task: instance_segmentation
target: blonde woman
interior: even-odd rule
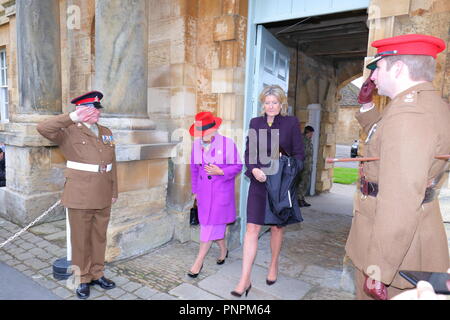
[[[265,164],[265,159],[272,154],[271,145],[271,140],[278,139],[279,147],[291,156],[303,161],[304,157],[304,147],[298,119],[293,116],[287,116],[287,98],[283,89],[277,85],[272,85],[264,88],[260,95],[259,99],[262,105],[262,116],[251,119],[249,129],[249,136],[247,137],[245,154],[246,174],[251,180],[248,196],[247,207],[247,218],[246,233],[244,238],[242,275],[238,284],[231,294],[240,298],[244,292],[246,296],[251,288],[251,270],[257,252],[258,236],[264,222],[267,191],[265,185],[268,164]],[[279,258],[284,231],[284,227],[271,226],[271,246],[272,256],[266,280],[267,285],[273,285],[277,279]],[[261,146],[258,139],[267,137],[267,143]],[[274,150],[275,154],[279,150]]]

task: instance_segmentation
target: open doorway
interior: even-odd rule
[[[313,167],[309,191],[311,195],[331,190],[334,166],[325,162],[326,157],[334,157],[336,153],[336,131],[338,124],[339,107],[337,102],[339,85],[363,71],[364,60],[366,56],[369,30],[367,26],[367,11],[368,1],[361,1],[352,2],[353,8],[346,2],[335,2],[329,7],[317,4],[310,8],[305,3],[305,7],[297,6],[297,2],[292,1],[290,9],[282,6],[288,2],[275,1],[259,3],[250,0],[247,40],[244,127],[248,127],[250,119],[256,116],[259,108],[257,96],[264,82],[264,59],[272,56],[262,50],[266,44],[260,43],[263,33],[268,33],[277,43],[277,49],[272,51],[276,53],[282,47],[288,52],[289,60],[288,71],[280,74],[287,75],[286,83],[290,113],[298,117],[302,130],[307,125],[312,125],[315,130],[313,137],[314,152],[313,157]],[[241,181],[240,203],[241,243],[245,232],[247,197],[249,182],[244,177]],[[275,67],[283,66],[282,60],[272,57]],[[281,73],[276,68],[272,73],[277,76]]]
[[[325,158],[335,156],[340,124],[339,120],[341,89],[356,78],[360,77],[367,51],[368,40],[367,11],[363,9],[269,23],[258,26],[258,33],[266,30],[290,53],[287,87],[289,108],[299,119],[301,124],[301,131],[308,124],[316,130],[313,139],[314,150],[313,161],[313,169],[309,191],[311,195],[330,190],[332,185],[333,167],[325,162]],[[264,83],[262,74],[266,73],[266,67],[258,68],[257,64],[255,75],[260,80],[258,88]],[[264,45],[257,42],[257,48]],[[258,56],[256,60],[263,64]],[[346,126],[352,127],[352,122]],[[354,92],[358,88],[353,86]]]

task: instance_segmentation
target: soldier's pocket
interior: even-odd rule
[[[66,180],[65,183],[65,187],[66,191],[75,196],[75,194],[82,196],[88,196],[91,191],[89,187],[90,181],[91,183],[92,173],[84,171],[71,169],[66,169],[64,175]]]
[[[112,162],[113,157],[115,153],[115,145],[113,145],[107,144],[105,148],[105,150],[108,154],[108,158],[109,156]]]
[[[73,143],[73,149],[74,149],[76,153],[78,158],[82,161],[88,161],[89,157],[89,155],[96,154],[97,152],[97,148],[93,145],[90,144],[89,141],[85,140],[80,140]]]

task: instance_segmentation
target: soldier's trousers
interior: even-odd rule
[[[310,184],[311,170],[305,169],[303,169],[300,173],[299,178],[297,190],[298,190],[298,194],[299,200],[304,200],[310,186]]]
[[[106,234],[110,216],[111,206],[103,209],[90,210],[82,209],[68,209],[71,232],[72,258],[72,266],[79,266],[81,276],[80,283],[88,283],[93,280],[97,280],[103,276],[106,245]]]

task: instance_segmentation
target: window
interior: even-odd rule
[[[7,61],[6,50],[2,49],[0,52],[0,121],[4,123],[9,122],[8,109],[9,102],[8,97],[8,89],[7,66]]]

